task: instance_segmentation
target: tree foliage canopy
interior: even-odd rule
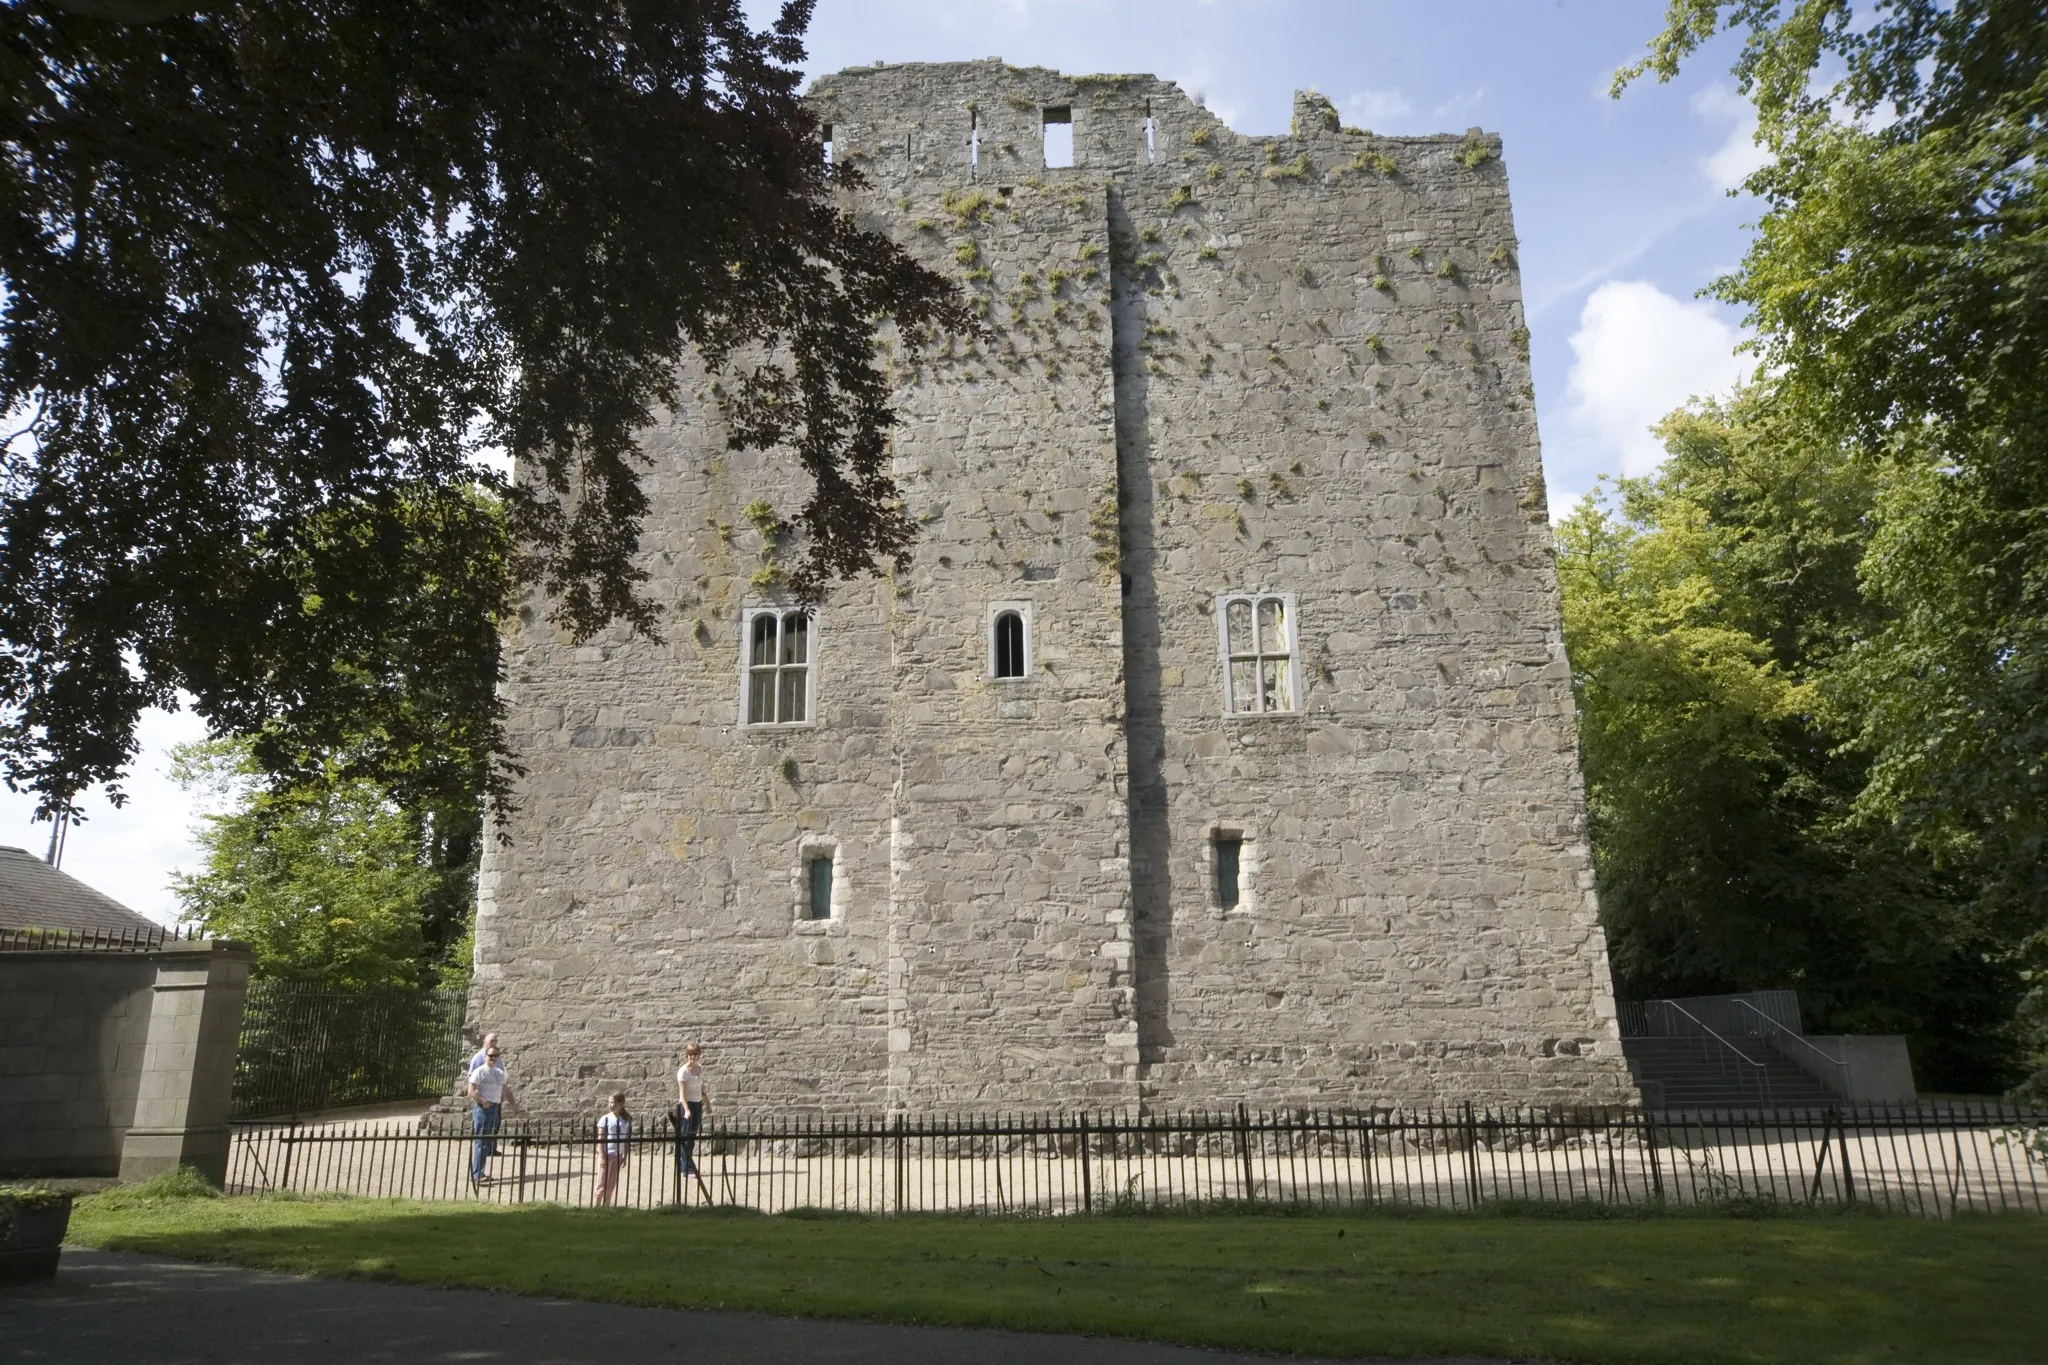
[[[1863,808],[1908,823],[1922,840],[1960,854],[1988,839],[2000,844],[2015,896],[2048,895],[2039,871],[2048,855],[2048,295],[2048,17],[2024,0],[1898,0],[1861,10],[1842,0],[1674,0],[1665,32],[1618,84],[1648,70],[1666,78],[1721,26],[1745,31],[1737,73],[1759,112],[1759,138],[1774,158],[1748,184],[1768,205],[1747,258],[1713,292],[1748,309],[1765,371],[1778,375],[1777,399],[1802,428],[1839,442],[1880,475],[1884,515],[1861,566],[1866,591],[1889,609],[1888,627],[1866,639],[1845,676],[1861,706],[1857,742],[1874,761]]]
[[[259,757],[290,774],[319,766],[322,741],[352,731],[363,775],[444,784],[451,771],[419,777],[421,724],[465,714],[497,744],[488,627],[519,583],[544,588],[559,623],[585,636],[616,618],[653,629],[634,558],[644,500],[635,435],[661,410],[695,399],[678,388],[679,362],[693,352],[723,375],[738,441],[791,447],[813,483],[795,525],[808,537],[799,592],[904,551],[912,537],[887,472],[888,382],[872,357],[875,327],[892,317],[911,339],[935,326],[971,328],[949,285],[855,222],[836,196],[858,177],[826,163],[795,72],[812,0],[792,0],[758,33],[737,0],[310,0],[219,6],[137,25],[80,16],[123,7],[23,1],[0,9],[0,404],[19,428],[0,454],[0,774],[54,811],[125,767],[139,710],[189,693],[216,732],[271,732]],[[513,488],[475,463],[488,450],[508,452],[531,477]]]
[[[351,777],[271,789],[246,740],[224,740],[185,746],[177,753],[175,773],[188,788],[204,788],[225,804],[196,833],[205,861],[199,871],[174,878],[185,919],[220,937],[243,940],[255,946],[259,976],[364,988],[427,987],[467,979],[482,813],[479,800],[404,809],[374,782]]]
[[[1943,940],[1958,945],[1990,932],[1998,962],[2030,964],[2037,988],[2022,1013],[2047,1023],[2048,907],[2048,144],[2048,20],[2035,0],[1671,0],[1666,26],[1642,61],[1616,75],[1616,92],[1646,72],[1667,80],[1716,33],[1738,31],[1743,45],[1734,71],[1759,112],[1758,138],[1772,158],[1746,184],[1766,206],[1747,257],[1711,291],[1746,308],[1769,391],[1766,447],[1837,467],[1842,488],[1860,487],[1853,578],[1857,609],[1824,616],[1824,649],[1767,656],[1780,690],[1824,741],[1823,766],[1847,784],[1806,829],[1838,832],[1860,847],[1887,831],[1897,856],[1967,894],[1969,924]],[[1663,536],[1699,489],[1698,471],[1676,468],[1660,494],[1624,493],[1624,517]],[[1950,894],[1899,864],[1896,888],[1928,887],[1927,923],[1939,923]],[[1708,516],[1717,533],[1757,534],[1756,508]],[[1787,800],[1806,786],[1790,764],[1765,784]],[[1597,557],[1605,535],[1591,522],[1577,528],[1579,551]],[[1694,414],[1666,431],[1682,447]],[[1756,427],[1754,412],[1726,425],[1731,434]]]
[[[1907,1033],[1916,1043],[1923,1082],[1975,1091],[2010,1084],[2015,1041],[2007,1027],[2017,997],[2024,922],[1977,894],[1978,866],[1943,866],[1890,823],[1859,817],[1856,802],[1869,781],[1870,760],[1854,748],[1855,712],[1840,705],[1843,668],[1887,616],[1858,583],[1877,511],[1876,478],[1842,448],[1794,438],[1765,389],[1673,414],[1659,430],[1671,454],[1656,476],[1621,480],[1608,500],[1587,500],[1559,527],[1560,571],[1601,897],[1618,991],[1633,998],[1777,987],[1798,990],[1810,1021],[1827,1031]]]

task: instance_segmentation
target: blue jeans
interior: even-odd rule
[[[694,1176],[699,1174],[694,1161],[694,1149],[703,1116],[704,1106],[701,1101],[694,1103],[679,1103],[676,1111],[677,1129],[676,1164],[679,1175]]]
[[[473,1182],[481,1180],[486,1173],[486,1160],[496,1154],[496,1142],[490,1135],[499,1132],[502,1116],[502,1104],[472,1104],[472,1130],[476,1137],[473,1143],[470,1174]]]

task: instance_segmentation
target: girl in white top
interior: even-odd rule
[[[712,1199],[694,1160],[696,1139],[706,1108],[701,1046],[693,1043],[686,1047],[684,1062],[677,1072],[678,1098],[676,1121],[678,1136],[676,1155],[678,1177],[687,1176],[694,1178],[703,1201],[708,1204]]]
[[[604,1206],[613,1203],[616,1195],[620,1173],[629,1145],[632,1121],[626,1107],[626,1094],[622,1091],[611,1093],[608,1111],[598,1119],[599,1170],[594,1202]]]

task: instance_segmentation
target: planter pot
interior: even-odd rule
[[[67,1227],[73,1199],[71,1194],[33,1196],[25,1200],[0,1193],[0,1283],[53,1278],[57,1270],[61,1245]]]

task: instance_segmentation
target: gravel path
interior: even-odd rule
[[[1274,1358],[1084,1337],[766,1317],[739,1313],[683,1311],[528,1298],[501,1293],[306,1278],[134,1254],[67,1249],[55,1282],[0,1287],[0,1361],[56,1365],[306,1365],[310,1362],[474,1362],[480,1365],[636,1365],[640,1362],[716,1361],[720,1365],[979,1365],[983,1362],[1073,1365],[1222,1365]],[[1464,1359],[1434,1365],[1504,1365]]]

